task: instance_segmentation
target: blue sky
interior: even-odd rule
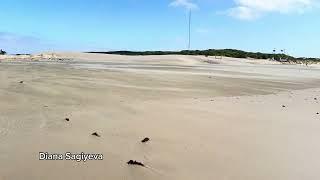
[[[187,15],[188,9],[192,9],[193,13],[192,34],[192,49],[225,48],[233,48],[252,51],[272,52],[272,48],[281,49],[286,49],[288,53],[295,56],[320,57],[320,11],[319,0],[156,0],[64,0],[1,0],[0,13],[1,20],[0,27],[0,47],[11,53],[31,53],[45,51],[131,50],[177,50],[186,49],[188,36],[187,25]]]

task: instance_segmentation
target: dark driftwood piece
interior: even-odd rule
[[[150,139],[150,138],[147,137],[145,138],[140,142],[145,143],[151,140]]]
[[[100,135],[96,132],[92,133],[93,136],[100,137]]]
[[[145,167],[146,166],[142,163],[137,161],[131,160],[126,163],[129,165],[133,165]]]

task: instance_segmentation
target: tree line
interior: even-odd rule
[[[278,61],[299,62],[307,61],[316,62],[320,62],[320,58],[304,58],[300,57],[298,58],[282,53],[270,53],[252,52],[248,52],[240,50],[232,49],[210,49],[206,50],[193,50],[171,51],[119,51],[97,52],[87,52],[90,53],[115,54],[118,55],[130,55],[135,56],[142,55],[193,55],[214,56],[221,56],[237,58],[243,58],[264,59],[272,59]]]

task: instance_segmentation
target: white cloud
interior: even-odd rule
[[[284,14],[295,13],[303,13],[307,10],[312,8],[316,6],[318,6],[319,0],[234,0],[236,5],[236,6],[232,8],[227,11],[227,14],[233,17],[240,19],[249,20],[256,19],[263,15],[267,13],[280,13]]]
[[[198,5],[194,3],[189,0],[175,0],[169,4],[169,6],[176,7],[182,7],[189,10],[190,9],[198,9]]]
[[[231,16],[239,19],[246,20],[252,20],[258,18],[260,16],[260,12],[258,12],[248,7],[243,6],[239,6],[234,8],[229,9],[227,13]]]

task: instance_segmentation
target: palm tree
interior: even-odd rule
[[[276,48],[274,48],[273,51],[273,60],[275,60]]]

